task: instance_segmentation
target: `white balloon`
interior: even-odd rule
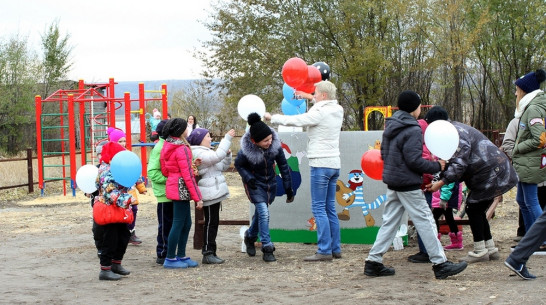
[[[238,113],[246,122],[249,114],[254,112],[258,113],[262,118],[266,111],[265,105],[262,99],[255,95],[249,94],[251,95],[246,95],[241,98],[238,104]]]
[[[96,179],[98,175],[98,169],[95,165],[88,164],[79,168],[76,175],[76,183],[78,187],[84,192],[90,194],[97,190],[96,183]]]
[[[454,125],[447,121],[443,120],[437,120],[427,126],[424,137],[425,143],[430,152],[440,158],[444,160],[449,160],[457,150],[459,143],[459,135]]]

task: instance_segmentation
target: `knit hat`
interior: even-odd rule
[[[256,113],[252,113],[248,115],[248,123],[250,126],[250,135],[252,139],[256,142],[260,142],[261,141],[265,138],[272,134],[271,128],[266,124],[262,121],[260,115]]]
[[[181,118],[175,118],[170,120],[169,120],[163,128],[163,135],[165,138],[169,136],[176,137],[181,137],[184,132],[187,128],[187,121]]]
[[[127,136],[125,134],[122,130],[112,127],[109,127],[107,130],[108,137],[109,141],[116,142],[120,141],[118,140]]]
[[[127,150],[122,146],[116,142],[109,142],[107,143],[102,147],[101,160],[99,161],[104,162],[110,164],[111,161],[116,154],[122,151],[123,151]]]
[[[166,124],[168,120],[166,119],[161,121],[160,121],[156,127],[155,133],[156,132],[161,138],[165,138],[168,136],[163,136],[162,131],[163,133],[163,129]]]
[[[154,108],[153,111],[153,117],[157,119],[161,119],[161,113],[157,110],[159,109]]]
[[[424,120],[429,124],[437,120],[448,120],[449,118],[447,111],[442,107],[440,106],[435,106],[428,110],[425,116]]]
[[[191,146],[192,145],[200,145],[207,133],[210,131],[204,128],[197,128],[196,130],[195,128],[187,139]]]
[[[95,149],[95,150],[97,154],[101,154],[102,152],[103,146],[107,143],[109,142],[105,140],[104,140],[100,142],[99,142]]]
[[[399,109],[407,112],[410,113],[417,109],[418,107],[421,103],[421,99],[419,95],[413,91],[408,90],[401,92],[398,98],[397,104]]]
[[[529,93],[534,91],[538,89],[540,89],[540,83],[542,83],[546,78],[546,71],[542,70],[543,69],[539,69],[537,70],[529,73],[521,77],[514,82],[514,84],[524,91],[524,92]]]

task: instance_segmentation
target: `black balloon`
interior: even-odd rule
[[[322,80],[328,80],[330,77],[330,72],[331,72],[330,68],[326,63],[322,62],[317,62],[312,65],[312,66],[316,67],[320,72],[321,74]]]

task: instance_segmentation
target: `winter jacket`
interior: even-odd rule
[[[276,193],[276,182],[275,163],[277,164],[283,181],[283,185],[287,193],[293,193],[292,188],[291,178],[288,165],[277,133],[271,128],[273,139],[272,143],[268,149],[264,150],[252,142],[249,133],[245,133],[241,139],[241,148],[238,153],[235,162],[235,166],[241,177],[244,184],[246,193],[249,199],[253,203],[259,203],[263,202],[270,204],[274,201]],[[247,183],[254,179],[255,189]]]
[[[173,137],[167,137],[160,155],[161,172],[167,177],[166,186],[166,197],[171,200],[180,200],[179,189],[179,179],[182,178],[190,194],[191,199],[197,202],[203,199],[195,179],[194,173],[192,167],[192,155],[191,148],[179,138]]]
[[[163,148],[165,140],[160,138],[152,150],[149,159],[148,167],[147,171],[148,177],[152,183],[152,188],[155,196],[158,202],[168,202],[172,201],[166,197],[166,185],[167,177],[164,176],[161,171],[160,157],[162,148]]]
[[[421,129],[416,119],[405,111],[399,110],[393,116],[386,119],[384,132],[382,137],[381,150],[381,155],[384,162],[384,166],[382,178],[389,189],[396,191],[411,191],[420,189],[423,180],[422,173],[437,173],[441,168],[439,162],[427,160],[423,159],[423,138]]]
[[[546,96],[544,92],[540,92],[533,98],[525,108],[519,122],[519,129],[514,146],[512,158],[513,165],[521,182],[537,184],[546,180],[546,156],[542,156],[546,154],[546,134],[544,118],[546,118]]]
[[[98,172],[98,176],[96,182],[97,187],[99,192],[99,196],[95,196],[95,200],[99,200],[103,201],[107,205],[115,204],[123,208],[127,208],[132,202],[134,200],[131,194],[128,193],[129,188],[123,186],[115,182],[110,170],[110,164],[101,161]]]
[[[463,195],[462,194],[462,184],[454,182],[449,184],[442,186],[440,190],[433,192],[432,196],[432,200],[431,204],[432,208],[440,208],[440,201],[442,200],[447,202],[447,207],[454,209],[459,210],[462,200]]]
[[[517,175],[507,156],[484,135],[479,131],[472,127],[459,122],[452,121],[459,135],[459,145],[453,157],[449,160],[449,164],[443,173],[442,181],[446,184],[458,181],[464,182],[470,191],[466,201],[469,204],[492,199],[503,194],[513,188],[517,182]]]
[[[316,103],[307,113],[289,116],[283,115],[272,115],[271,122],[285,125],[296,126],[309,126],[308,131],[308,136],[309,140],[307,150],[307,156],[309,159],[309,166],[317,167],[340,168],[340,160],[339,141],[343,117],[343,108],[338,104],[337,100],[324,100]],[[332,158],[326,160],[324,158]]]
[[[501,145],[501,150],[505,152],[509,158],[512,158],[513,152],[513,150],[518,131],[519,119],[515,118],[513,118],[509,123],[506,129],[502,144]]]
[[[200,179],[199,179],[198,183],[203,199],[203,206],[207,206],[223,201],[229,194],[229,189],[225,178],[222,172],[226,170],[230,167],[232,160],[231,152],[228,154],[232,138],[229,134],[226,134],[219,144],[217,149],[215,151],[208,147],[202,146],[192,146],[191,148],[195,159],[200,158],[202,163],[198,167]]]

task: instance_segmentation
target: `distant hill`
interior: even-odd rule
[[[143,81],[135,81],[117,82],[115,89],[115,95],[119,98],[123,97],[125,92],[129,92],[132,99],[138,98],[138,87],[140,83],[144,83],[144,90],[161,90],[161,86],[166,83],[167,87],[168,95],[168,100],[171,100],[173,93],[178,90],[187,88],[194,82],[199,81],[196,79],[192,80],[165,80]],[[146,96],[149,97],[155,93],[146,93]]]

